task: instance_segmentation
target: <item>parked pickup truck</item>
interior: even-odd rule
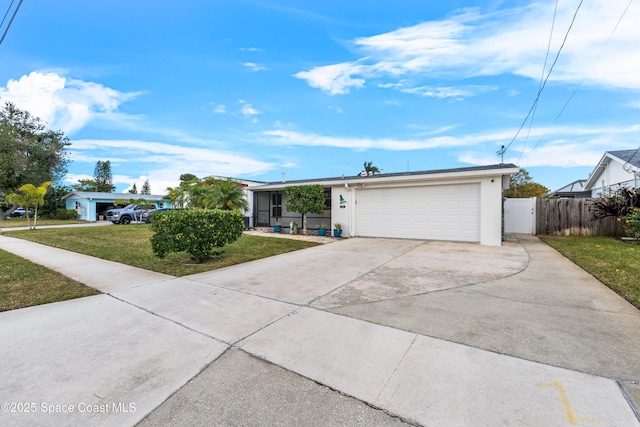
[[[154,205],[142,205],[130,204],[123,208],[111,209],[107,210],[106,219],[116,224],[128,224],[132,221],[141,221],[141,216],[143,212],[148,211],[152,211],[158,208]]]

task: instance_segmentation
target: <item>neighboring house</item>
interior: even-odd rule
[[[165,200],[163,195],[148,195],[124,193],[110,193],[96,192],[72,191],[63,197],[66,201],[66,208],[70,210],[72,209],[77,212],[77,219],[91,221],[99,220],[101,215],[104,218],[108,209],[112,207],[114,202],[119,199],[129,200],[130,199],[144,199],[150,204],[154,204],[158,207],[171,207],[171,201]]]
[[[278,182],[252,186],[253,198],[253,223],[257,226],[272,226],[278,221],[286,228],[291,220],[301,225],[302,214],[286,212],[286,198],[285,187],[292,185],[319,184],[325,187],[325,209],[322,215],[308,215],[308,228],[316,228],[322,221],[333,227],[335,223],[342,223],[343,236],[379,237],[478,242],[484,245],[500,246],[502,241],[502,191],[509,183],[510,175],[518,172],[520,168],[510,164],[415,172],[378,174],[370,176],[358,176]]]
[[[640,181],[640,150],[621,150],[617,151],[606,151],[603,156],[588,179],[585,185],[585,191],[590,191],[592,197],[599,197],[608,192],[624,186],[631,188],[635,188],[639,187]]]
[[[549,193],[547,197],[574,198],[587,198],[591,197],[591,191],[585,191],[585,185],[587,181],[584,179],[575,181],[557,190]]]

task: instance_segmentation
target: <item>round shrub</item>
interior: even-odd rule
[[[237,210],[171,210],[154,213],[151,229],[154,233],[151,239],[151,243],[154,254],[160,258],[164,258],[169,252],[187,252],[195,262],[203,262],[220,253],[223,246],[234,242],[241,237],[244,227],[243,214]]]

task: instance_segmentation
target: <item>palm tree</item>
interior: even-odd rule
[[[371,175],[375,174],[380,173],[380,169],[378,167],[374,166],[373,165],[371,161],[367,162],[365,161],[363,167],[364,165],[364,171],[360,172],[366,172],[367,175]]]
[[[37,188],[32,184],[24,184],[18,190],[24,194],[18,194],[14,193],[7,195],[7,200],[13,203],[17,203],[24,207],[26,212],[27,222],[30,229],[35,229],[38,213],[38,207],[44,204],[44,197],[48,188],[53,182],[47,181]],[[29,212],[31,208],[34,208],[34,218],[33,227],[31,226]]]
[[[249,208],[248,202],[245,197],[243,189],[239,183],[231,178],[227,178],[225,181],[218,180],[215,186],[212,194],[215,207],[224,210],[242,210],[247,211]]]
[[[166,200],[171,200],[173,208],[182,208],[184,200],[184,191],[179,187],[167,187],[168,194],[163,198]]]

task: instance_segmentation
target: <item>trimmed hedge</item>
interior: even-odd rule
[[[77,213],[75,210],[71,209],[57,208],[54,215],[54,219],[65,220],[77,219]]]
[[[200,263],[222,253],[220,249],[227,244],[233,243],[240,238],[244,229],[243,214],[237,210],[168,210],[170,211],[155,212],[151,224],[151,230],[155,232],[151,239],[152,250],[157,257],[164,258],[169,252],[187,252],[193,260]]]

